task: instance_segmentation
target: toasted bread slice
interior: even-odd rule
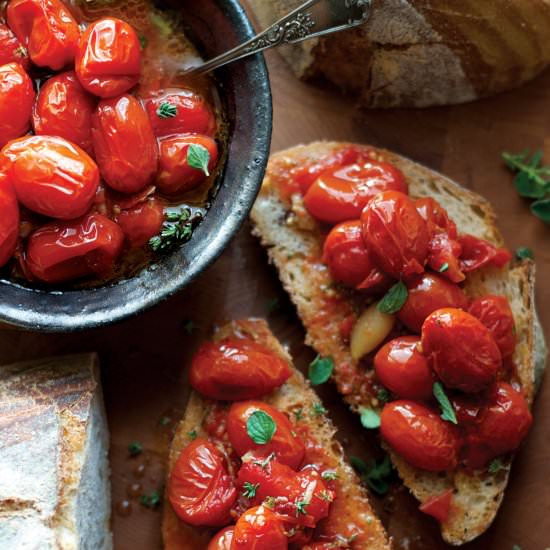
[[[373,366],[353,361],[348,346],[340,336],[339,326],[354,310],[354,298],[333,285],[327,269],[321,260],[323,241],[321,226],[306,212],[300,195],[293,195],[290,199],[282,194],[278,183],[283,174],[294,167],[319,159],[351,144],[330,142],[317,142],[275,154],[270,161],[262,189],[252,212],[253,232],[267,249],[270,261],[276,266],[283,285],[289,294],[307,331],[307,343],[323,356],[331,356],[335,361],[334,381],[347,402],[356,413],[362,407],[379,407],[378,398],[357,381]],[[423,502],[449,489],[454,489],[453,507],[449,518],[441,527],[443,539],[452,544],[459,545],[472,540],[488,528],[498,511],[509,476],[509,468],[495,475],[485,474],[472,476],[460,471],[443,477],[413,468],[398,456],[392,455],[393,460],[403,481],[419,501]],[[514,358],[527,399],[532,403],[535,390],[535,372],[544,368],[546,352],[534,307],[534,286],[535,266],[530,260],[506,269],[487,269],[468,277],[465,290],[471,297],[489,292],[504,295],[510,300],[516,324],[518,344]],[[462,232],[468,233],[502,246],[502,238],[496,226],[496,217],[489,203],[478,195],[456,184],[447,178],[410,160],[388,151],[365,147],[375,158],[392,163],[404,173],[413,197],[432,197],[445,207]],[[356,375],[355,383],[349,381]]]
[[[313,408],[320,400],[301,374],[295,369],[292,377],[279,389],[262,400],[285,413],[294,421],[296,416],[294,412],[301,409],[303,413],[299,422],[304,423],[312,437],[326,451],[330,465],[338,474],[337,487],[337,497],[332,505],[329,517],[323,520],[323,531],[327,534],[349,536],[352,531],[359,533],[350,543],[351,549],[387,550],[391,548],[383,527],[370,506],[367,495],[351,467],[346,463],[341,446],[334,437],[335,429],[330,420],[322,414],[313,414]],[[168,500],[165,500],[162,525],[164,548],[168,550],[201,550],[206,548],[213,534],[212,530],[199,530],[187,525],[177,518]],[[185,416],[178,426],[170,449],[169,472],[182,451],[192,440],[189,434],[206,435],[202,427],[209,410],[210,402],[193,393],[187,406]],[[270,349],[291,363],[290,356],[273,335],[264,320],[252,319],[227,323],[214,334],[216,340],[230,336],[250,338]],[[350,533],[342,531],[349,528]]]

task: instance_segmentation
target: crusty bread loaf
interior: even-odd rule
[[[381,523],[375,516],[368,501],[367,495],[353,470],[345,461],[342,448],[334,437],[335,429],[330,420],[323,415],[314,415],[310,412],[319,399],[301,373],[295,370],[293,376],[281,387],[263,400],[294,419],[293,411],[300,409],[304,411],[300,422],[306,425],[311,436],[326,450],[332,467],[340,477],[337,481],[337,497],[331,507],[330,516],[323,521],[324,533],[329,534],[335,517],[346,518],[348,529],[355,529],[361,533],[350,543],[350,548],[356,550],[390,550],[391,547]],[[185,524],[177,518],[169,502],[165,501],[162,530],[165,550],[205,550],[212,535],[210,531],[200,531]],[[178,427],[171,446],[169,464],[170,471],[182,450],[191,442],[190,432],[195,431],[199,436],[204,435],[202,424],[208,412],[208,402],[194,392],[187,406],[185,415]],[[258,318],[227,323],[216,332],[215,339],[231,336],[251,338],[267,347],[291,363],[290,356],[273,335],[265,321]],[[337,532],[333,534],[347,535],[345,533]]]
[[[540,73],[550,62],[550,0],[493,0],[487,1],[465,0],[374,0],[371,19],[360,28],[281,48],[281,52],[299,78],[326,78],[343,90],[357,96],[361,105],[369,107],[424,106],[460,103],[473,100],[518,86]],[[262,29],[298,5],[303,0],[247,0]]]
[[[327,155],[350,144],[322,142],[298,147],[275,154],[270,161],[262,189],[252,212],[253,231],[267,249],[270,261],[276,266],[282,283],[296,306],[307,332],[307,343],[323,356],[333,356],[336,363],[334,381],[347,402],[356,413],[362,407],[379,407],[378,398],[350,382],[350,372],[360,375],[365,367],[352,359],[349,348],[339,335],[339,325],[354,310],[351,298],[332,285],[329,273],[321,260],[323,240],[319,224],[306,212],[300,196],[293,196],[291,205],[283,201],[273,180],[276,174]],[[453,509],[448,521],[442,525],[442,535],[450,544],[462,544],[478,536],[489,527],[497,512],[508,480],[508,470],[495,475],[469,476],[461,472],[444,477],[413,468],[394,454],[393,459],[404,482],[422,503],[452,487],[455,493]],[[523,387],[531,404],[534,395],[536,370],[544,367],[546,356],[544,339],[537,335],[537,323],[534,301],[534,263],[526,261],[507,270],[488,269],[469,276],[465,289],[470,296],[491,292],[507,296],[513,310],[518,338],[515,360]],[[404,173],[413,197],[432,196],[444,206],[461,231],[486,239],[498,245],[503,243],[495,223],[495,215],[489,203],[479,196],[459,186],[443,176],[396,154],[368,147],[373,157],[392,163]]]
[[[12,550],[109,550],[113,548],[110,528],[110,487],[107,455],[108,435],[100,383],[97,356],[88,354],[19,363],[0,367],[0,548]]]

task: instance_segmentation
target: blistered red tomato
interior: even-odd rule
[[[427,357],[430,364],[441,380],[446,386],[468,392],[477,392],[486,388],[494,382],[502,361],[500,352],[489,330],[476,318],[465,311],[453,308],[444,308],[436,311],[427,318],[422,327],[422,344],[423,352]]]
[[[247,511],[240,517],[235,527],[231,550],[288,550],[288,540],[285,534],[282,522],[275,513],[265,506],[258,506]]]
[[[462,247],[457,240],[453,240],[445,233],[439,233],[432,237],[429,245],[428,262],[429,267],[435,271],[440,273],[442,277],[447,279],[454,283],[459,283],[465,280],[466,277],[462,270],[462,265],[460,259],[462,252]]]
[[[57,71],[73,63],[80,38],[80,29],[77,22],[69,10],[61,0],[10,0],[7,7],[7,18],[8,24],[24,47],[28,50],[29,57],[36,66],[47,67]]]
[[[504,248],[498,248],[489,242],[470,235],[459,235],[458,241],[462,247],[460,259],[461,270],[467,273],[478,269],[484,267],[490,266],[500,268],[504,267],[512,258],[511,253]]]
[[[304,457],[305,449],[303,441],[293,433],[292,425],[287,416],[270,406],[260,401],[241,401],[233,404],[230,409],[227,422],[227,431],[231,444],[240,457],[251,451],[258,455],[266,457],[273,453],[280,462],[296,470],[300,465]],[[249,422],[252,415],[259,411],[270,418],[275,424],[275,432],[266,431],[265,443],[254,441],[249,432]]]
[[[46,81],[40,90],[33,111],[33,126],[35,134],[57,136],[65,138],[90,153],[92,152],[91,119],[97,100],[83,89],[74,72],[70,71],[53,77]]]
[[[152,237],[159,234],[162,228],[164,221],[164,203],[156,197],[152,197],[128,209],[122,210],[116,217],[116,221],[123,231],[127,241],[131,247],[140,247],[148,243]]]
[[[271,392],[282,385],[292,374],[288,362],[264,346],[249,339],[225,339],[219,342],[206,342],[202,345],[194,356],[191,365],[190,382],[193,388],[203,395],[212,399],[237,401],[248,399],[257,399]]]
[[[374,365],[377,377],[382,384],[395,395],[400,398],[419,400],[429,400],[433,394],[433,386],[435,379],[433,372],[429,366],[426,358],[419,350],[420,339],[413,336],[405,336],[390,341],[379,350],[374,359]]]
[[[24,69],[28,70],[30,66],[30,62],[28,57],[28,53],[8,26],[0,22],[0,66],[13,62],[21,64]]]
[[[51,223],[44,226],[32,233],[28,241],[26,260],[29,268],[33,276],[42,281],[49,283],[57,283],[69,281],[90,275],[105,275],[111,271],[122,250],[124,235],[118,225],[102,215],[96,214],[91,214],[77,220],[65,222],[60,221]]]
[[[62,219],[74,219],[86,213],[93,203],[99,183],[99,171],[97,165],[82,149],[62,138],[47,136],[33,136],[12,141],[1,151],[1,161],[8,179],[13,186],[20,202],[32,211],[51,217]]]
[[[156,175],[158,166],[158,145],[152,130],[150,122],[140,102],[132,96],[124,95],[114,99],[102,100],[92,118],[92,134],[95,156],[103,177],[108,185],[115,190],[125,193],[135,193],[152,183]]]
[[[416,200],[415,203],[417,209],[420,214],[427,223],[429,232],[432,236],[437,234],[444,233],[448,235],[450,239],[457,240],[457,228],[455,223],[450,218],[446,210],[434,199],[430,197],[425,197]]]
[[[21,65],[17,63],[10,63],[0,67],[0,96],[2,100],[0,102],[0,147],[2,147],[11,140],[22,136],[26,134],[30,128],[30,123],[35,94],[31,80]]]
[[[415,467],[430,471],[443,471],[454,470],[458,463],[459,439],[455,428],[430,409],[416,402],[401,400],[386,404],[381,415],[381,435],[385,442],[397,453]]]
[[[218,162],[218,146],[212,138],[202,135],[179,135],[160,140],[159,147],[160,158],[157,185],[160,191],[168,195],[173,195],[183,193],[193,189],[205,181],[212,172]],[[189,159],[204,154],[206,158],[205,166],[194,164]]]
[[[420,511],[435,518],[441,523],[445,523],[449,517],[453,496],[453,490],[451,489],[430,498],[419,507]]]
[[[5,176],[0,171],[0,267],[4,266],[12,256],[15,250],[19,233],[19,225],[20,217],[19,208],[14,190]]]
[[[224,529],[215,535],[215,536],[210,542],[206,550],[231,550],[232,546],[232,542],[234,534],[234,527],[232,526]]]
[[[214,114],[210,106],[204,97],[191,90],[174,88],[172,89],[160,90],[145,99],[145,105],[155,133],[156,137],[165,137],[180,134],[199,134],[212,137],[216,134],[216,122]]]
[[[417,211],[414,202],[405,194],[395,191],[390,191],[377,195],[364,210],[361,216],[363,231],[363,238],[372,258],[381,270],[395,278],[403,277],[407,278],[423,272],[428,253],[429,235],[427,224]]]
[[[128,23],[116,18],[104,18],[90,24],[81,39],[75,61],[75,67],[76,73],[83,87],[92,94],[104,98],[112,98],[123,94],[135,86],[139,81],[141,69],[141,46],[138,36],[135,31]]]
[[[428,273],[424,274],[409,281],[407,285],[408,291],[408,296],[404,305],[398,313],[398,317],[403,324],[410,330],[415,333],[420,334],[422,325],[427,317],[436,310],[441,308],[450,307],[462,309],[467,309],[468,305],[468,299],[460,287],[446,280],[439,275]]]
[[[228,473],[225,457],[215,445],[204,439],[198,438],[182,451],[172,470],[168,484],[168,497],[175,512],[184,522],[196,526],[222,526],[230,522],[230,511],[237,498],[237,492],[233,478]]]
[[[392,190],[407,194],[408,188],[402,173],[392,165],[387,163],[370,160],[356,164],[330,169],[320,175],[316,181],[310,186],[304,197],[304,203],[309,213],[322,222],[333,224],[348,220],[358,219],[364,207],[380,192]]]

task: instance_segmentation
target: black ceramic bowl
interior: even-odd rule
[[[267,71],[262,56],[258,55],[222,68],[217,74],[230,123],[227,159],[218,192],[204,220],[195,231],[191,241],[153,266],[146,268],[133,278],[105,287],[82,290],[51,291],[26,288],[5,280],[0,280],[0,321],[28,329],[46,331],[71,331],[96,327],[121,320],[148,308],[181,290],[218,258],[246,218],[260,187],[267,162],[270,144],[272,115],[271,95]],[[192,33],[191,37],[205,58],[211,58],[253,37],[253,29],[244,11],[237,0],[189,0],[177,2],[170,3],[174,9],[183,9]]]

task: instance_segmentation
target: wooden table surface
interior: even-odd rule
[[[136,318],[111,327],[69,335],[49,335],[7,331],[0,332],[1,362],[78,351],[98,351],[101,359],[104,389],[111,434],[111,453],[115,544],[116,550],[156,550],[160,548],[159,513],[144,508],[131,496],[131,513],[127,518],[118,513],[119,503],[134,494],[153,491],[162,485],[163,467],[171,426],[162,424],[181,415],[187,395],[185,367],[198,343],[206,336],[214,323],[243,316],[267,316],[276,334],[288,345],[299,366],[305,368],[314,355],[303,343],[303,330],[263,251],[245,226],[217,263],[181,294]],[[309,86],[295,80],[276,52],[267,55],[272,80],[275,109],[273,151],[318,139],[352,140],[390,148],[447,175],[491,200],[498,214],[500,226],[510,248],[529,246],[535,250],[538,268],[538,306],[546,334],[550,334],[550,229],[529,214],[528,204],[515,194],[511,177],[500,161],[500,151],[544,148],[550,159],[550,72],[521,89],[470,105],[424,110],[375,111],[362,114],[353,109],[352,102],[332,90]],[[535,405],[535,425],[515,464],[507,496],[495,523],[487,534],[465,548],[482,550],[511,550],[516,543],[523,550],[544,550],[550,547],[550,435],[550,383],[545,384]],[[399,549],[444,550],[435,522],[417,512],[417,503],[397,486],[386,500],[372,497]],[[357,419],[343,407],[329,385],[320,392],[341,430],[341,436],[349,453],[369,457],[372,447]],[[126,447],[133,441],[142,442],[147,452],[130,460]],[[270,312],[269,303],[278,298],[280,307]]]

